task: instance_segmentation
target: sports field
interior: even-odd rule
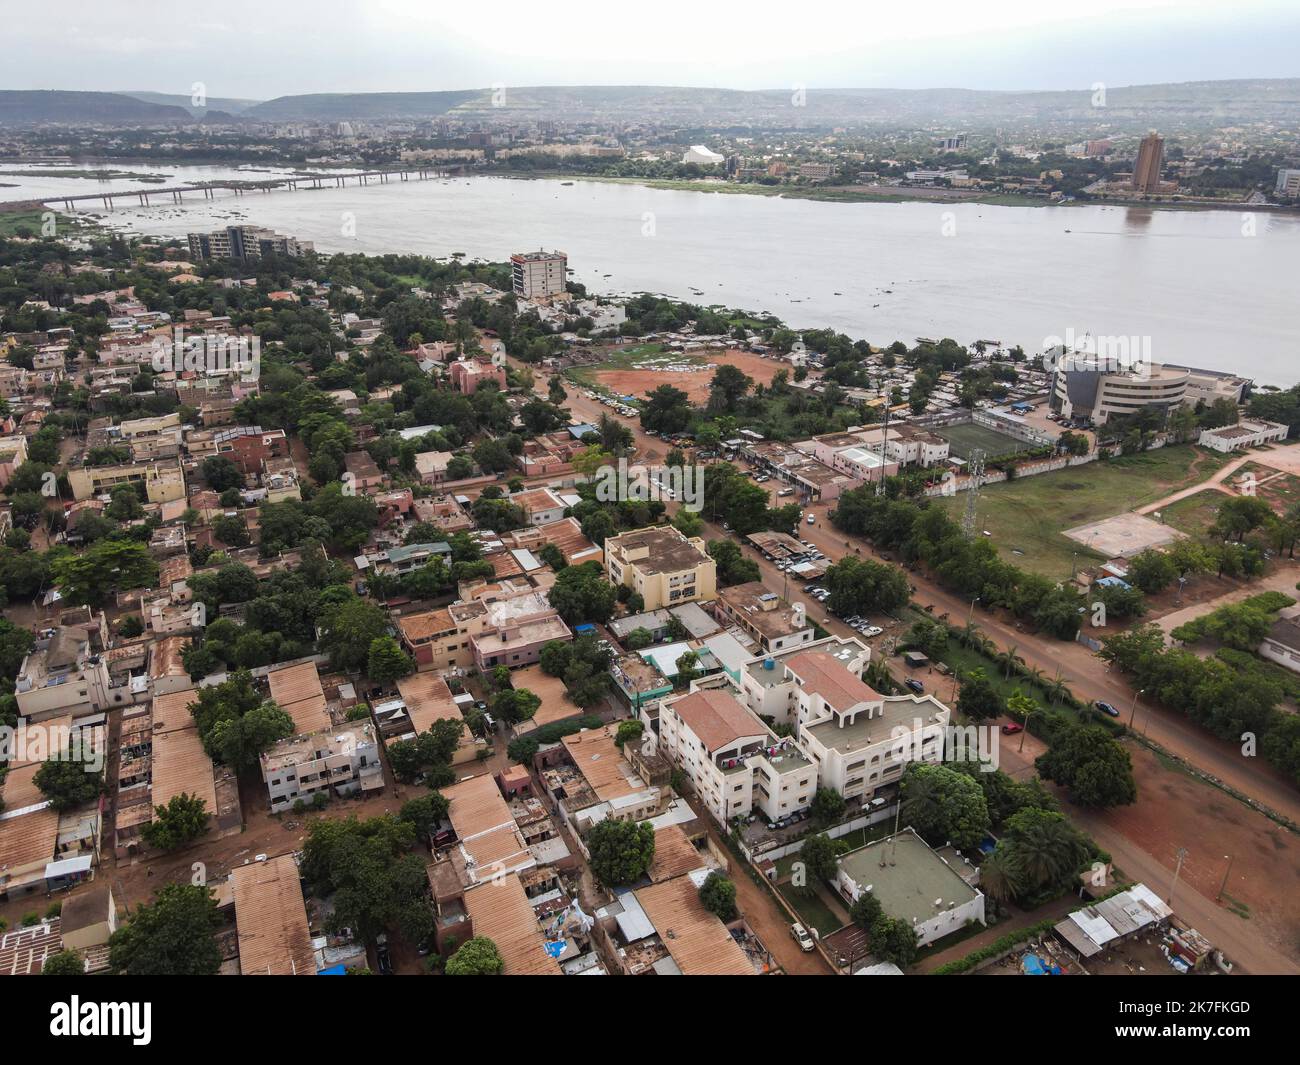
[[[977,448],[984,449],[986,460],[992,460],[1004,455],[1016,453],[1032,446],[1008,435],[974,423],[967,423],[941,428],[935,428],[934,432],[950,442],[950,453],[960,458],[967,458],[971,450]]]
[[[1076,561],[1080,567],[1100,560],[1100,555],[1064,536],[1062,531],[1119,514],[1158,500],[1180,489],[1201,483],[1227,462],[1229,457],[1190,446],[1170,447],[986,486],[981,490],[978,508],[978,529],[989,532],[991,541],[1005,558],[1026,569],[1057,579],[1068,578]],[[952,516],[959,518],[966,505],[966,492],[942,500]]]

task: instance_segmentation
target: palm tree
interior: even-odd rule
[[[1045,689],[1049,699],[1053,703],[1058,702],[1061,698],[1070,694],[1068,683],[1068,678],[1062,678],[1058,671],[1056,678],[1052,681],[1046,684]]]
[[[1040,667],[1026,665],[1023,675],[1029,683],[1037,687],[1042,688],[1046,686],[1046,674]]]
[[[1024,665],[1025,659],[1017,654],[1018,646],[1013,644],[1005,652],[1000,652],[994,656],[996,662],[1003,667],[1004,678],[1009,680],[1011,673]]]
[[[1001,843],[984,860],[980,866],[980,890],[996,903],[1005,903],[1020,894],[1022,889],[1019,871],[1011,858],[1007,845]]]
[[[1076,830],[1060,814],[1043,814],[1019,826],[1013,837],[1006,838],[1007,858],[1024,888],[1030,890],[1063,883],[1081,867],[1088,855],[1087,844]]]

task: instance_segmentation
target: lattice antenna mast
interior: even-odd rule
[[[888,445],[888,436],[891,412],[891,405],[887,402],[885,406],[885,413],[882,439],[879,451],[880,465],[880,475],[876,483],[875,492],[877,496],[883,495],[885,491],[885,467]]]
[[[969,540],[976,536],[978,524],[978,509],[979,493],[985,470],[985,453],[983,449],[973,448],[967,458],[967,463],[969,480],[966,504],[962,525],[964,534]]]

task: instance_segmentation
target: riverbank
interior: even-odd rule
[[[625,177],[556,171],[534,171],[525,174],[506,170],[488,169],[474,172],[486,176],[520,180],[554,180],[642,186],[658,190],[698,192],[728,195],[748,195],[842,203],[901,203],[968,204],[1019,207],[1083,207],[1110,206],[1182,211],[1265,211],[1282,214],[1300,214],[1300,208],[1283,205],[1185,199],[1152,201],[1138,198],[1113,197],[1093,199],[1050,200],[1043,197],[1008,193],[983,193],[976,190],[887,186],[826,186],[764,185],[746,182]]]

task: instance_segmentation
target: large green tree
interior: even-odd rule
[[[168,884],[159,890],[152,903],[139,906],[127,924],[117,929],[110,938],[109,964],[115,972],[126,975],[165,976],[214,975],[220,968],[222,957],[214,935],[222,923],[215,899],[207,887],[187,884]]]
[[[986,800],[980,786],[970,777],[946,766],[914,762],[905,771],[901,787],[903,815],[916,831],[934,846],[950,842],[961,849],[975,846],[988,832],[990,824]]]
[[[586,839],[592,870],[603,885],[613,887],[631,883],[644,876],[654,858],[655,848],[654,828],[647,822],[639,823],[608,818],[593,826],[588,833]]]

